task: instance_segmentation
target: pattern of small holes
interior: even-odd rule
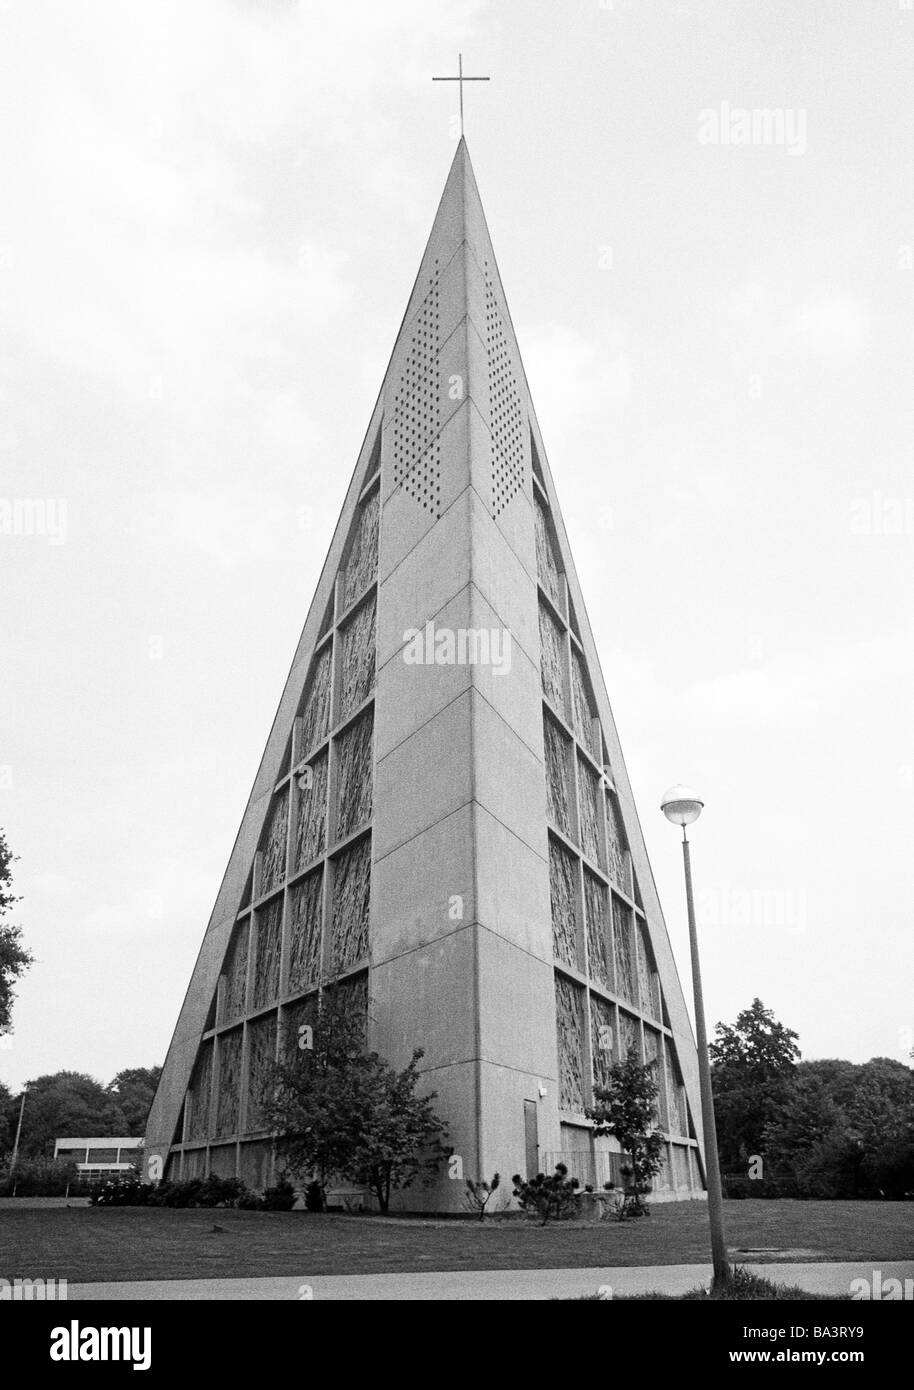
[[[489,368],[490,430],[492,445],[492,487],[493,515],[498,516],[524,484],[524,445],[522,408],[515,380],[503,321],[487,266],[485,274],[486,320],[486,342]]]
[[[440,513],[440,445],[441,407],[439,383],[439,268],[436,260],[434,273],[429,276],[429,288],[415,321],[409,350],[394,400],[393,423],[393,456],[394,480],[437,519]]]

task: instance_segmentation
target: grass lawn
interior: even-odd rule
[[[698,1301],[706,1302],[723,1301],[852,1301],[852,1294],[838,1295],[809,1292],[796,1285],[779,1283],[760,1276],[740,1266],[734,1265],[729,1285],[711,1290],[703,1286],[697,1286],[683,1294],[669,1294],[655,1291],[641,1294],[615,1295],[613,1302],[667,1301],[671,1302]],[[599,1301],[599,1295],[590,1295],[579,1301]]]
[[[215,1209],[178,1210],[133,1208],[5,1209],[0,1213],[0,1277],[63,1277],[73,1283],[92,1281],[484,1269],[597,1267],[710,1262],[706,1205],[688,1202],[655,1206],[648,1218],[628,1223],[560,1224],[543,1227],[521,1220],[474,1222],[284,1213],[262,1213]],[[774,1260],[895,1260],[909,1258],[914,1250],[914,1203],[769,1201],[749,1200],[725,1202],[728,1241],[735,1261],[757,1264]]]

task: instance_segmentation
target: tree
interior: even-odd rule
[[[594,1123],[594,1135],[611,1135],[617,1138],[624,1153],[629,1155],[632,1172],[631,1189],[621,1214],[641,1214],[647,1209],[642,1197],[650,1190],[651,1180],[661,1170],[664,1147],[663,1135],[655,1128],[655,1121],[658,1086],[653,1076],[651,1064],[641,1065],[634,1050],[630,1050],[626,1058],[610,1067],[607,1086],[594,1088],[595,1104],[585,1112]]]
[[[369,1185],[383,1212],[387,1212],[392,1191],[408,1187],[424,1171],[430,1174],[443,1159],[445,1127],[433,1112],[434,1093],[417,1097],[419,1049],[404,1070],[398,1073],[375,1052],[366,1051],[363,1021],[349,1012],[334,991],[325,990],[310,1046],[275,1067],[261,1101],[267,1123],[277,1134],[277,1146],[291,1171],[302,1177],[313,1175],[325,1202],[328,1183],[335,1177],[346,1177]]]
[[[374,1052],[366,1057],[367,1103],[360,1117],[358,1144],[347,1172],[354,1180],[365,1183],[377,1198],[382,1214],[388,1211],[392,1191],[407,1189],[424,1171],[430,1179],[450,1151],[442,1144],[447,1128],[434,1112],[435,1092],[420,1097],[415,1091],[420,1079],[418,1064],[424,1053],[416,1048],[407,1067],[398,1073]]]
[[[839,1067],[852,1074],[857,1070],[853,1064],[809,1061],[798,1064],[777,1114],[766,1124],[763,1134],[763,1143],[771,1169],[793,1171],[803,1154],[826,1139],[845,1124],[845,1115],[835,1097],[830,1081],[843,1081],[842,1074],[835,1070]]]
[[[356,1121],[364,1103],[364,1074],[359,1062],[364,1052],[364,1031],[361,1022],[343,1008],[334,992],[325,991],[316,1026],[306,1025],[311,1035],[301,1050],[277,1064],[268,1077],[260,1101],[265,1123],[277,1134],[277,1147],[289,1171],[303,1178],[312,1174],[324,1206],[328,1182],[350,1162],[357,1143]]]
[[[482,1179],[478,1180],[466,1177],[465,1182],[466,1188],[465,1203],[470,1211],[477,1215],[480,1221],[484,1220],[489,1201],[499,1189],[501,1181],[500,1175],[497,1171],[490,1182]]]
[[[855,1196],[900,1198],[914,1190],[914,1071],[892,1058],[872,1058],[857,1068],[857,1082],[844,1108],[847,1119],[847,1137],[854,1145],[858,1155]]]
[[[55,1138],[74,1136],[109,1137],[126,1135],[126,1119],[117,1102],[98,1081],[88,1075],[68,1070],[39,1077],[25,1084],[26,1098],[20,1147],[23,1156],[52,1157]]]
[[[856,1068],[855,1084],[844,1105],[851,1127],[867,1151],[874,1152],[884,1144],[914,1138],[914,1072],[903,1063],[890,1058],[878,1057]]]
[[[13,986],[33,961],[32,953],[22,946],[22,927],[0,921],[0,1036],[10,1030],[13,1001],[15,997]],[[19,899],[11,892],[12,878],[12,865],[15,859],[8,846],[4,832],[0,830],[0,920],[4,917]]]
[[[126,1069],[118,1073],[105,1089],[115,1102],[124,1116],[126,1125],[125,1134],[135,1137],[143,1137],[149,1113],[162,1070],[159,1065],[149,1068],[138,1068]]]
[[[13,1144],[15,1131],[15,1100],[10,1089],[0,1080],[0,1156],[10,1152]]]
[[[781,1114],[800,1052],[796,1044],[798,1035],[777,1021],[772,1012],[756,997],[750,1007],[739,1014],[733,1026],[717,1023],[715,1040],[709,1045],[720,1160],[724,1169],[736,1170],[745,1166],[750,1154],[762,1151],[765,1128]]]
[[[798,1063],[779,1114],[765,1128],[765,1145],[776,1178],[784,1171],[794,1179],[801,1195],[826,1198],[901,1197],[914,1188],[914,1072],[902,1063],[886,1058],[875,1058],[862,1065],[834,1059]]]
[[[77,1166],[74,1162],[44,1157],[27,1157],[17,1156],[15,1167],[11,1167],[12,1155],[8,1155],[0,1165],[0,1196],[62,1196],[66,1194],[70,1184],[78,1178]]]

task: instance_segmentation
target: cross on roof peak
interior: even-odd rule
[[[463,82],[492,80],[487,76],[468,76],[463,73],[462,62],[462,52],[458,56],[458,76],[433,76],[431,81],[457,81],[459,86],[460,136],[464,136]]]

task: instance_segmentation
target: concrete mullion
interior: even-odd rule
[[[280,951],[280,964],[278,998],[282,998],[286,992],[291,945],[290,894],[288,881],[294,870],[293,858],[294,828],[297,824],[300,794],[297,777],[293,775],[289,781],[284,872]],[[297,745],[300,735],[301,721],[297,717],[293,722],[291,756],[293,769],[296,765]]]
[[[245,976],[245,991],[242,1015],[245,1016],[250,1012],[253,995],[254,964],[256,957],[257,938],[259,931],[260,910],[252,907],[248,931],[248,947]],[[263,853],[258,850],[254,855],[252,898],[252,903],[258,901],[261,895]]]
[[[611,884],[606,888],[608,913],[607,920],[607,925],[610,967],[610,992],[618,998],[619,992],[616,968],[615,937],[615,917],[613,905],[613,890]]]
[[[245,1019],[242,1026],[241,1065],[239,1069],[239,1082],[240,1088],[235,1147],[235,1175],[238,1176],[240,1169],[240,1135],[246,1131],[250,1056],[250,1023]]]
[[[245,977],[245,993],[242,1011],[242,1042],[239,1075],[238,1117],[235,1144],[235,1170],[237,1174],[239,1157],[237,1136],[243,1126],[246,1106],[246,1088],[248,1033],[247,1016],[251,1010],[253,998],[253,985],[260,911],[251,907],[248,931],[248,944]],[[261,894],[263,854],[258,850],[254,856],[252,890],[252,904],[260,899]],[[215,1117],[211,1110],[208,1132],[211,1136],[214,1131]],[[219,1071],[218,1065],[215,1070],[215,1080],[218,1084]],[[213,1098],[217,1103],[216,1086],[213,1086]],[[209,1163],[208,1155],[207,1172]]]
[[[641,934],[639,928],[639,924],[636,912],[632,908],[631,912],[632,934],[635,956],[634,962],[637,997],[638,1001],[637,1010],[639,1018],[639,1023],[643,1022],[644,1012],[641,996],[641,967],[642,951]],[[644,1051],[642,1046],[642,1056]]]
[[[661,1113],[665,1107],[666,1119],[664,1132],[668,1139],[671,1133],[670,1126],[671,1118],[670,1101],[667,1083],[667,1039],[662,1030],[659,1035],[658,1063],[661,1094],[665,1099],[665,1106],[662,1106]]]
[[[611,887],[608,823],[606,803],[607,791],[602,776],[600,782],[599,809],[599,829],[602,837],[603,855],[606,876],[609,881],[609,886],[603,885],[607,909],[605,930],[606,944],[608,951],[608,963],[609,985],[611,992],[616,993],[616,980]]]
[[[335,804],[336,778],[336,741],[332,736],[327,743],[327,769],[325,799],[325,827],[321,893],[321,931],[320,938],[318,988],[322,990],[330,968],[329,952],[332,868],[329,853],[332,843],[335,839],[335,824],[332,818]],[[341,644],[342,639],[339,628],[335,628],[332,642],[330,684],[331,691],[330,722],[331,730],[339,721],[339,675]],[[338,600],[338,590],[340,579],[338,574],[335,589],[335,605]]]
[[[220,1042],[220,1035],[216,1032],[213,1038],[212,1053],[210,1061],[210,1081],[207,1113],[206,1136],[204,1163],[204,1175],[208,1175],[210,1171],[211,1140],[214,1134],[218,1097],[217,1091]]]
[[[620,1006],[616,1000],[611,1006],[613,1012],[614,1024],[614,1043],[613,1062],[614,1064],[621,1059],[621,1048],[622,1034],[620,1012]]]
[[[585,975],[589,974],[584,916],[583,872],[581,854],[581,829],[580,800],[578,782],[577,747],[573,732],[573,723],[568,725],[568,715],[572,708],[570,636],[566,618],[566,625],[563,635],[563,691],[565,708],[563,712],[570,739],[563,738],[566,763],[566,777],[570,772],[571,786],[570,806],[571,818],[571,837],[578,851],[577,858],[576,912],[578,943],[578,960]],[[567,612],[567,585],[564,590],[566,616]]]

